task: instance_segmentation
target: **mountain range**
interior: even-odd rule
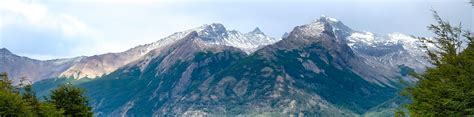
[[[259,28],[247,33],[227,29],[221,24],[215,23],[176,33],[152,43],[138,46],[123,52],[63,59],[41,61],[15,55],[6,49],[0,49],[0,71],[9,73],[13,78],[26,77],[32,80],[39,95],[45,95],[58,84],[70,83],[85,88],[96,116],[149,116],[178,115],[300,115],[327,116],[352,116],[382,114],[390,113],[403,99],[397,94],[406,84],[400,82],[406,81],[410,82],[415,81],[407,74],[412,71],[421,72],[431,65],[423,58],[424,54],[415,38],[399,33],[394,33],[386,35],[378,35],[370,32],[353,30],[336,19],[323,16],[307,24],[297,26],[280,38],[275,38],[265,35]]]

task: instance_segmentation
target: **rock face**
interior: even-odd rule
[[[9,74],[10,78],[15,78],[14,81],[15,84],[19,83],[19,79],[22,77],[25,77],[32,82],[34,82],[45,79],[59,76],[62,71],[64,71],[82,59],[84,57],[79,57],[68,59],[61,59],[42,61],[19,56],[12,53],[6,48],[2,48],[0,51],[0,72],[4,72]]]
[[[101,77],[88,81],[80,81],[77,85],[86,89],[97,116],[126,116],[206,115],[247,114],[331,116],[355,116],[363,114],[377,107],[386,107],[387,101],[392,100],[403,85],[397,81],[408,77],[405,72],[416,68],[422,61],[401,62],[397,57],[417,57],[421,56],[417,49],[410,43],[412,39],[401,36],[389,36],[383,39],[379,39],[371,34],[352,30],[341,22],[332,18],[322,17],[312,22],[296,27],[281,39],[270,38],[257,28],[253,31],[243,34],[232,30],[228,30],[221,24],[212,24],[177,33],[151,44],[139,46],[122,53],[108,54],[84,58],[72,67],[68,67],[68,71],[81,71],[79,72],[66,72],[80,77],[81,73],[97,75]],[[50,84],[59,84],[54,80],[43,80],[34,85],[43,89],[49,89]],[[110,58],[118,58],[119,62],[110,61]],[[103,66],[88,68],[98,64],[103,64]],[[98,73],[106,73],[103,77]],[[92,72],[83,72],[88,70]]]

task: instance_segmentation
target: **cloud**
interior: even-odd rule
[[[47,7],[41,4],[34,1],[14,0],[11,0],[0,3],[0,18],[1,16],[0,28],[5,27],[9,25],[30,25],[36,27],[40,27],[50,29],[60,29],[64,34],[68,36],[72,36],[77,35],[81,33],[87,33],[88,30],[86,25],[79,20],[73,16],[67,14],[61,13],[56,13],[49,11]]]
[[[84,3],[101,4],[117,4],[134,5],[147,5],[159,3],[164,2],[169,0],[70,0],[67,2],[80,3]],[[56,0],[58,1],[53,0],[51,0],[55,2],[59,2],[62,0]]]
[[[87,25],[77,18],[71,15],[63,13],[50,11],[47,6],[44,5],[35,1],[17,0],[9,0],[0,2],[0,47],[5,47],[21,55],[34,55],[40,59],[52,59],[50,57],[73,57],[72,53],[76,52],[80,46],[88,43],[92,43],[97,40],[94,39],[95,35],[99,34],[98,32],[88,27]]]

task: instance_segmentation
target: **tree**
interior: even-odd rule
[[[58,117],[63,115],[64,114],[64,110],[57,109],[55,105],[51,103],[47,102],[41,102],[43,103],[39,103],[39,107],[37,111],[36,110],[36,115],[42,116],[45,117]]]
[[[69,116],[92,116],[92,112],[91,110],[92,108],[88,106],[88,100],[83,96],[84,92],[85,91],[81,89],[70,84],[64,84],[66,85],[62,85],[58,88],[52,91],[52,93],[48,102],[52,103],[53,104],[58,108],[64,110],[64,115]]]
[[[36,112],[40,109],[39,108],[40,103],[37,98],[35,92],[34,92],[31,84],[26,84],[23,82],[27,80],[26,79],[24,76],[21,80],[20,85],[20,87],[23,87],[22,98],[25,102],[27,102],[32,109]]]
[[[5,73],[1,73],[0,76],[0,89],[1,91],[14,92],[14,88],[15,89],[12,84],[12,83],[11,79],[10,81],[7,74]]]
[[[26,84],[22,81],[26,81],[26,78],[22,78],[19,86],[13,86],[12,81],[8,79],[8,76],[5,72],[0,75],[0,117],[3,116],[48,116],[46,117],[52,116],[56,117],[58,116],[62,116],[63,111],[57,109],[53,104],[45,102],[41,102],[38,100],[31,84]],[[19,90],[24,89],[21,91]]]
[[[22,116],[31,115],[31,108],[26,101],[22,100],[22,98],[18,92],[12,84],[12,81],[8,79],[8,75],[6,73],[2,73],[1,75],[0,73],[0,116]]]
[[[474,53],[473,36],[467,31],[462,31],[461,25],[454,27],[450,25],[450,23],[445,21],[440,18],[436,11],[433,11],[434,17],[438,24],[433,24],[428,27],[436,36],[432,38],[418,38],[425,44],[421,47],[427,50],[427,59],[435,66],[427,69],[427,71],[421,74],[413,73],[412,75],[419,80],[415,85],[407,88],[404,93],[407,96],[411,99],[412,103],[407,105],[410,115],[415,116],[455,116],[474,115]],[[468,42],[467,47],[463,46],[464,42]]]
[[[25,77],[23,77],[20,82],[20,85],[18,86],[22,87],[23,90],[22,95],[22,99],[29,105],[32,110],[32,115],[37,116],[61,116],[64,112],[64,111],[57,109],[54,104],[46,102],[40,102],[38,99],[31,83],[25,83],[23,82],[27,81]]]

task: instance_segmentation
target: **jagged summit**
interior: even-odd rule
[[[288,31],[287,33],[286,31],[282,36],[282,38],[287,38],[289,35]]]
[[[212,32],[223,33],[227,31],[227,30],[223,24],[219,23],[214,23],[210,24],[206,24],[198,28],[199,29],[203,29],[201,30],[197,30],[195,31]]]
[[[321,15],[321,17],[320,18],[313,21],[310,25],[322,25],[323,27],[331,29],[334,33],[335,35],[341,37],[339,38],[343,38],[351,35],[354,31],[339,20],[338,20],[334,18],[325,16],[326,15]]]
[[[9,49],[4,48],[0,48],[0,54],[12,54],[11,51],[7,50]]]
[[[319,19],[319,21],[333,22],[336,23],[336,22],[340,22],[340,21],[334,18],[325,16],[326,15],[321,15]]]
[[[186,31],[188,33],[182,33],[185,34],[195,31],[197,33],[197,37],[204,42],[203,44],[219,45],[230,46],[238,48],[244,51],[249,54],[253,52],[259,48],[265,45],[271,44],[279,40],[281,39],[279,39],[270,37],[264,34],[258,27],[253,30],[252,32],[246,33],[244,34],[238,31],[234,30],[228,30],[223,24],[217,23],[214,23],[210,24],[206,24],[202,26]]]
[[[248,33],[251,34],[260,34],[265,35],[261,30],[259,27],[257,27],[252,31]]]
[[[324,33],[331,35],[336,36],[336,38],[340,39],[344,38],[348,36],[354,31],[345,25],[340,21],[334,18],[327,17],[323,15],[321,17],[307,24],[295,27],[289,34],[284,37],[293,36],[300,37],[298,36],[314,37]]]

